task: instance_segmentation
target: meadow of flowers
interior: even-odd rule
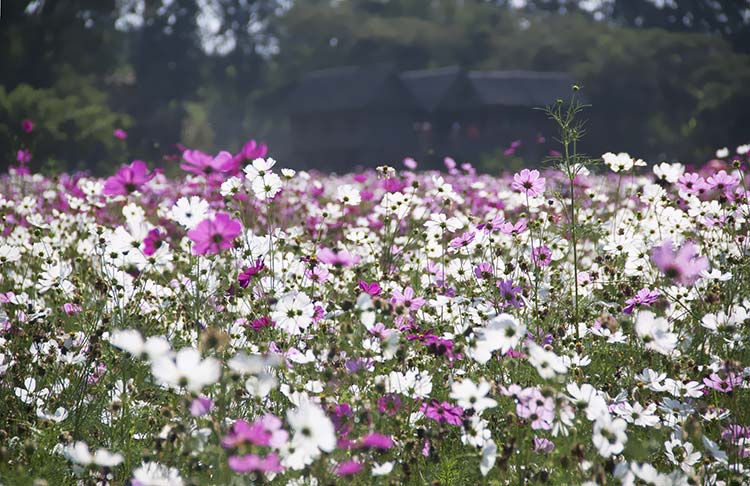
[[[423,484],[572,484],[737,485],[750,483],[750,268],[748,230],[748,146],[718,152],[717,160],[691,168],[679,163],[647,164],[626,154],[605,153],[597,163],[563,151],[549,168],[493,177],[447,158],[444,172],[421,171],[411,158],[399,170],[386,166],[340,176],[282,169],[261,144],[250,142],[238,154],[183,151],[180,177],[170,179],[141,160],[125,165],[107,179],[65,174],[50,178],[29,173],[21,164],[0,180],[0,485],[40,485]]]

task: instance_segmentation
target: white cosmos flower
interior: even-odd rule
[[[666,162],[662,162],[661,164],[655,165],[652,169],[657,178],[664,180],[669,183],[674,183],[685,173],[685,168],[683,164],[677,163],[670,164]]]
[[[642,159],[634,160],[628,153],[622,152],[616,154],[609,152],[602,155],[602,158],[604,162],[613,172],[628,171],[635,166],[645,166],[646,164]]]
[[[623,402],[613,409],[615,413],[627,422],[643,427],[654,427],[660,425],[660,418],[655,414],[656,410],[656,403],[651,403],[645,408],[638,402],[631,404],[627,402]]]
[[[205,219],[208,214],[209,208],[209,203],[203,199],[197,196],[192,196],[189,198],[183,197],[178,200],[171,210],[170,215],[171,219],[180,224],[187,229],[192,229]]]
[[[570,394],[573,404],[580,408],[585,408],[587,418],[592,421],[601,416],[609,413],[606,401],[600,392],[591,385],[587,383],[579,385],[573,382],[566,385],[566,391]]]
[[[21,254],[20,250],[16,247],[8,244],[0,244],[0,264],[6,263],[10,263],[15,262],[21,259]]]
[[[276,322],[276,326],[292,335],[300,334],[302,330],[307,328],[312,322],[315,311],[313,303],[306,294],[299,292],[291,292],[281,297],[277,303],[271,315],[272,320]]]
[[[291,443],[295,455],[299,454],[304,464],[316,458],[323,452],[332,452],[336,446],[336,438],[334,425],[322,409],[316,404],[309,401],[302,401],[297,409],[291,410],[287,413],[287,420],[294,431]]]
[[[283,183],[278,175],[271,173],[264,176],[258,177],[252,180],[251,188],[257,199],[266,200],[272,199],[281,189]]]
[[[496,400],[487,397],[491,387],[489,383],[482,378],[478,385],[469,379],[465,379],[462,381],[453,383],[451,387],[451,392],[450,397],[457,401],[458,405],[465,409],[473,408],[479,414],[486,409],[495,407],[497,404]]]
[[[52,413],[49,412],[40,407],[41,408],[37,408],[37,416],[57,423],[64,421],[69,415],[67,410],[63,407],[59,407]]]
[[[360,192],[355,186],[346,184],[338,187],[337,190],[337,200],[344,205],[355,206],[359,205],[361,203],[361,199]]]
[[[221,372],[220,363],[214,358],[210,357],[202,359],[199,351],[193,348],[183,348],[177,354],[174,360],[167,356],[160,357],[152,362],[152,373],[159,382],[174,388],[184,387],[191,391],[199,391],[205,386],[215,384],[219,379]]]
[[[87,444],[83,442],[79,441],[67,446],[62,450],[66,458],[79,465],[85,466],[93,464],[98,466],[107,467],[112,467],[120,464],[124,459],[122,455],[118,453],[113,453],[105,449],[99,449],[92,455]]]
[[[497,447],[494,441],[490,438],[484,445],[482,449],[482,455],[480,463],[480,471],[482,476],[486,476],[489,472],[494,466],[496,460],[497,454]]]
[[[430,374],[414,368],[409,370],[405,373],[393,371],[384,379],[387,393],[397,393],[402,394],[416,398],[427,398],[432,390],[432,379]]]
[[[554,377],[558,374],[563,374],[567,372],[568,368],[560,357],[553,352],[547,350],[535,343],[529,342],[527,346],[529,354],[529,362],[534,366],[541,377],[545,379],[550,379]]]
[[[726,147],[724,147],[719,149],[715,152],[716,158],[721,159],[728,157],[730,153],[729,149]]]
[[[383,476],[389,474],[393,469],[394,463],[390,461],[380,464],[373,464],[371,471],[372,476]]]
[[[660,317],[656,318],[652,311],[639,311],[636,317],[635,329],[638,336],[642,338],[645,344],[645,348],[667,355],[673,352],[677,346],[677,335],[672,332],[671,326],[666,318]]]
[[[139,358],[147,356],[152,360],[165,356],[171,351],[171,347],[167,339],[163,336],[150,336],[145,341],[139,331],[132,329],[125,329],[123,330],[117,330],[113,331],[109,338],[110,343],[114,346],[123,350]]]
[[[184,486],[184,482],[180,475],[179,471],[175,468],[170,467],[154,462],[144,462],[140,467],[133,472],[132,484],[139,486]]]
[[[695,450],[693,444],[689,442],[682,442],[675,432],[670,440],[664,443],[665,451],[667,457],[672,464],[679,465],[682,470],[686,472],[691,472],[692,468],[701,458],[701,453]]]
[[[502,354],[507,353],[509,349],[515,347],[525,335],[526,331],[526,326],[512,315],[508,314],[501,314],[492,318],[485,327],[477,329],[478,338],[471,353],[473,358],[482,365],[491,359],[492,352],[499,350]]]
[[[592,442],[602,457],[609,457],[614,454],[618,454],[623,451],[627,438],[626,430],[627,424],[624,419],[618,418],[613,419],[609,414],[600,416],[594,423]]]
[[[276,162],[273,158],[262,159],[264,158],[256,158],[249,165],[244,168],[244,172],[247,179],[252,182],[259,178],[261,178],[271,173],[272,169],[275,166]]]
[[[233,176],[228,179],[221,184],[220,190],[220,194],[225,197],[232,196],[237,193],[242,186],[242,180],[238,177]]]

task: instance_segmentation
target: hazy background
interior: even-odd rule
[[[271,154],[288,166],[304,166],[304,161],[289,159],[290,135],[284,100],[303,74],[320,68],[388,62],[402,70],[458,65],[477,70],[518,69],[567,72],[584,87],[592,121],[584,148],[594,154],[623,150],[652,162],[676,159],[689,163],[709,159],[717,147],[750,141],[750,0],[492,0],[340,0],[336,1],[220,0],[3,0],[0,21],[0,169],[15,161],[15,152],[20,146],[31,148],[34,167],[84,168],[102,172],[136,157],[168,168],[179,151],[175,143],[210,152],[225,149],[236,152],[249,137],[268,142]],[[502,150],[512,141],[497,140],[497,154],[487,154],[481,165],[490,171],[503,166]],[[31,135],[20,130],[21,119],[30,118],[37,124]],[[112,137],[115,127],[128,131],[126,141]]]

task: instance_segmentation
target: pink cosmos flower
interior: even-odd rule
[[[22,150],[18,150],[17,153],[16,159],[19,163],[24,164],[29,163],[32,159],[32,155],[29,149],[24,149]]]
[[[251,161],[257,158],[264,158],[268,152],[268,148],[265,144],[256,142],[257,140],[251,139],[243,146],[239,153],[236,154],[233,158],[235,164],[238,168],[244,161]]]
[[[242,232],[242,226],[240,221],[231,218],[230,214],[220,212],[213,218],[207,218],[202,221],[193,229],[188,232],[188,237],[194,242],[193,253],[197,255],[212,254],[216,254],[233,246],[233,240]]]
[[[243,288],[247,288],[252,278],[265,269],[264,262],[260,258],[256,260],[255,265],[252,265],[243,271],[238,277],[239,285]]]
[[[401,399],[395,394],[391,393],[377,399],[377,407],[379,412],[388,414],[392,416],[397,414],[401,407]]]
[[[710,189],[715,189],[726,194],[731,192],[731,190],[739,184],[739,178],[733,175],[729,175],[725,170],[722,170],[717,173],[709,177],[706,181],[707,184]]]
[[[67,315],[75,315],[79,314],[82,310],[81,306],[77,304],[73,303],[65,303],[62,307],[63,312]]]
[[[520,234],[526,231],[527,227],[526,221],[522,219],[515,223],[507,222],[502,223],[500,230],[502,233],[515,236]]]
[[[494,274],[494,270],[491,264],[487,262],[482,262],[474,268],[474,273],[477,278],[484,279],[490,278]]]
[[[193,417],[198,417],[203,416],[207,414],[212,410],[213,406],[213,401],[206,397],[201,396],[192,400],[189,408],[190,412]]]
[[[464,412],[461,407],[455,406],[446,401],[440,402],[433,400],[432,401],[423,403],[420,409],[427,417],[441,423],[444,422],[454,425],[461,425]]]
[[[148,171],[146,163],[140,160],[134,160],[131,164],[122,166],[116,174],[106,179],[103,189],[103,194],[108,196],[127,195],[136,191],[142,186],[153,178],[155,174]]]
[[[22,130],[27,133],[31,133],[32,132],[34,128],[34,124],[32,120],[28,119],[24,119],[21,124]]]
[[[339,465],[336,469],[336,474],[339,476],[350,476],[358,474],[364,469],[362,464],[354,460],[349,460]]]
[[[554,450],[555,446],[553,442],[546,438],[539,437],[535,437],[533,441],[533,451],[539,453],[543,453],[548,454]]]
[[[362,291],[373,297],[378,295],[383,291],[378,283],[374,281],[371,283],[367,283],[366,281],[360,280],[359,283],[359,287]]]
[[[540,174],[538,170],[532,170],[524,169],[519,173],[514,174],[514,182],[510,185],[513,189],[521,192],[530,197],[535,197],[542,194],[545,189],[545,178],[540,177]]]
[[[709,187],[703,177],[696,173],[685,173],[679,177],[676,183],[679,189],[685,192],[696,195],[701,194],[706,191]]]
[[[666,277],[674,280],[682,285],[688,286],[693,284],[698,278],[701,272],[708,268],[708,261],[706,257],[700,257],[695,244],[691,242],[686,242],[676,253],[673,248],[673,244],[671,240],[667,240],[660,246],[656,247],[652,250],[651,257],[654,264],[664,273]]]
[[[658,300],[660,293],[658,290],[652,290],[648,288],[643,288],[638,291],[634,297],[626,300],[626,305],[623,309],[623,312],[630,315],[637,305],[649,306]]]
[[[160,248],[164,241],[165,235],[160,232],[158,228],[153,228],[155,229],[150,230],[144,240],[144,248],[143,253],[147,256],[151,256]]]
[[[118,128],[114,130],[113,131],[113,136],[118,139],[123,140],[127,139],[128,135],[127,132],[122,129]]]
[[[213,157],[198,150],[185,150],[182,155],[185,162],[180,164],[180,168],[188,172],[198,175],[208,176],[218,173],[230,172],[238,168],[238,163],[235,162],[234,158],[229,152],[221,151],[217,156]]]
[[[703,379],[703,383],[708,387],[723,393],[729,393],[736,387],[742,384],[743,380],[743,376],[740,374],[729,373],[723,378],[716,373],[712,373],[710,376]]]
[[[317,257],[320,262],[338,267],[347,267],[358,263],[361,259],[360,257],[352,254],[345,250],[337,250],[335,251],[328,248],[323,248],[318,252]]]
[[[460,248],[468,246],[475,238],[476,233],[472,231],[468,231],[454,238],[449,242],[449,246],[453,248]]]
[[[421,306],[425,304],[425,299],[420,297],[415,297],[415,291],[409,286],[404,288],[403,292],[397,289],[393,291],[391,301],[392,304],[397,305],[401,305],[408,310],[418,310]]]
[[[363,436],[360,440],[360,447],[365,448],[370,448],[383,450],[387,450],[393,447],[393,440],[389,436],[375,432]]]
[[[552,253],[550,249],[546,246],[538,246],[533,249],[532,254],[532,259],[536,266],[540,267],[544,267],[548,266],[551,262]]]
[[[496,284],[500,292],[500,294],[505,301],[504,306],[508,306],[509,305],[517,308],[522,306],[522,301],[518,297],[522,292],[522,287],[514,285],[513,279],[506,279],[508,280],[497,281]]]
[[[412,158],[408,157],[403,160],[403,162],[404,166],[413,171],[417,168],[417,162]]]
[[[278,454],[272,453],[265,457],[255,454],[248,454],[241,456],[231,456],[228,460],[229,467],[234,471],[240,473],[246,473],[256,471],[263,473],[274,472],[282,472],[284,469],[280,462]]]

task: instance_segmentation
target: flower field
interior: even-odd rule
[[[182,175],[172,178],[136,160],[105,179],[79,175],[44,177],[17,167],[0,180],[0,485],[56,485],[435,484],[445,485],[568,484],[740,485],[750,483],[750,295],[748,147],[720,151],[716,160],[690,168],[678,163],[647,164],[626,154],[605,153],[598,162],[560,154],[554,168],[522,171],[502,177],[477,174],[472,166],[446,159],[445,171],[419,171],[416,161],[343,175],[291,171],[267,156],[265,147],[251,141],[238,154],[183,151]]]

